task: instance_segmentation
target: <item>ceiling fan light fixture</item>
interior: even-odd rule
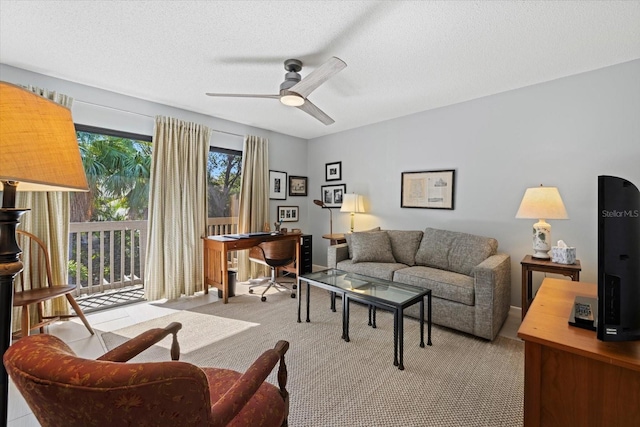
[[[287,94],[280,97],[280,102],[285,105],[287,106],[291,106],[296,107],[303,105],[305,101],[304,98],[298,95],[291,94]]]

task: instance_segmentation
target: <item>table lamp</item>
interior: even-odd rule
[[[28,209],[15,208],[16,191],[87,191],[88,187],[85,173],[83,167],[71,112],[68,108],[33,93],[18,86],[0,81],[0,180],[2,184],[3,200],[0,210],[0,349],[2,356],[11,343],[11,329],[14,277],[23,269],[19,257],[21,250],[16,241],[16,231],[20,218]],[[0,424],[7,421],[8,377],[3,364],[0,364]]]
[[[545,259],[550,259],[548,252],[551,248],[551,225],[546,222],[545,219],[568,219],[568,215],[557,187],[546,187],[542,186],[531,188],[526,190],[515,218],[538,219],[539,221],[533,225],[533,240],[534,258]]]
[[[349,194],[345,194],[343,198],[343,202],[340,211],[343,212],[350,212],[350,232],[353,233],[354,231],[354,217],[355,213],[363,213],[365,212],[364,208],[363,197],[360,195],[353,193]]]
[[[317,199],[313,200],[313,203],[323,208],[327,208],[329,210],[330,216],[330,234],[331,236],[333,234],[332,229],[332,211],[330,207],[329,207],[323,202],[320,200]]]

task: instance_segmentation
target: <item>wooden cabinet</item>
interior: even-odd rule
[[[547,278],[543,282],[517,334],[525,341],[525,382],[524,427],[553,426],[640,426],[640,341],[626,342],[605,342],[597,340],[595,332],[570,326],[568,320],[576,295],[592,297],[597,296],[597,288],[595,284]]]

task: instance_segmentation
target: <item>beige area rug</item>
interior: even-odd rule
[[[228,319],[230,329],[238,321],[259,325],[236,333],[214,343],[182,355],[181,360],[204,366],[224,367],[243,372],[264,349],[273,347],[279,339],[287,340],[291,345],[286,357],[289,376],[288,389],[291,395],[290,426],[328,427],[381,426],[521,426],[523,418],[524,364],[524,347],[522,342],[501,337],[490,342],[434,325],[432,335],[433,347],[419,348],[419,322],[409,318],[405,319],[405,371],[399,371],[393,364],[393,323],[391,314],[379,310],[377,330],[367,326],[367,309],[352,304],[349,344],[341,339],[341,312],[330,312],[328,293],[312,287],[311,310],[311,323],[304,322],[305,311],[303,303],[303,323],[297,323],[297,301],[286,295],[270,295],[267,302],[260,302],[259,296],[244,295],[231,298],[226,305],[218,302],[197,308],[196,313]],[[168,350],[156,347],[138,356],[138,360],[168,360]],[[114,333],[104,333],[103,337],[109,349],[126,339]],[[184,349],[190,339],[180,331],[179,339]],[[268,380],[276,385],[275,373]],[[167,322],[177,319],[172,315],[165,318]],[[216,332],[201,330],[202,335]],[[227,329],[227,325],[223,324],[218,328]]]
[[[182,328],[178,334],[181,353],[186,354],[207,346],[258,325],[259,324],[250,322],[187,311],[181,311],[112,332],[123,338],[132,338],[145,331],[155,328],[162,328],[173,322],[178,322],[182,324]],[[170,350],[172,342],[172,334],[155,345]]]

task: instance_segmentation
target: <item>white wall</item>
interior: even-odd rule
[[[284,171],[290,174],[306,176],[307,154],[307,141],[302,139],[209,116],[99,89],[31,72],[0,63],[0,80],[16,84],[33,85],[66,94],[75,99],[72,110],[75,123],[112,129],[146,135],[153,135],[155,115],[165,115],[205,125],[213,129],[242,135],[249,134],[269,138],[269,157],[270,169]],[[277,205],[292,205],[300,207],[300,221],[287,223],[287,228],[300,228],[307,231],[308,197],[287,197],[287,200],[278,201],[272,200],[270,206],[271,228],[277,217]],[[212,146],[239,150],[243,149],[243,137],[217,132],[213,132],[210,142]]]
[[[512,262],[512,305],[519,306],[521,297],[520,262],[524,255],[532,253],[531,231],[534,220],[515,219],[515,214],[526,188],[541,185],[558,187],[570,216],[570,220],[550,220],[553,241],[560,239],[577,248],[577,256],[582,262],[581,281],[597,282],[597,175],[608,174],[626,178],[640,187],[640,59],[631,62],[392,120],[310,140],[308,153],[311,200],[320,197],[320,186],[325,184],[325,163],[342,161],[342,183],[346,183],[348,191],[365,195],[368,214],[356,214],[356,231],[378,226],[388,229],[423,229],[427,227],[443,228],[494,237],[499,241],[499,250],[510,254]],[[401,172],[437,169],[456,169],[455,211],[400,208]],[[325,265],[328,242],[318,237],[329,231],[329,214],[313,204],[309,209],[311,229],[314,236],[314,263]],[[349,231],[349,215],[334,209],[334,232]],[[541,274],[536,273],[536,283],[542,280]]]

